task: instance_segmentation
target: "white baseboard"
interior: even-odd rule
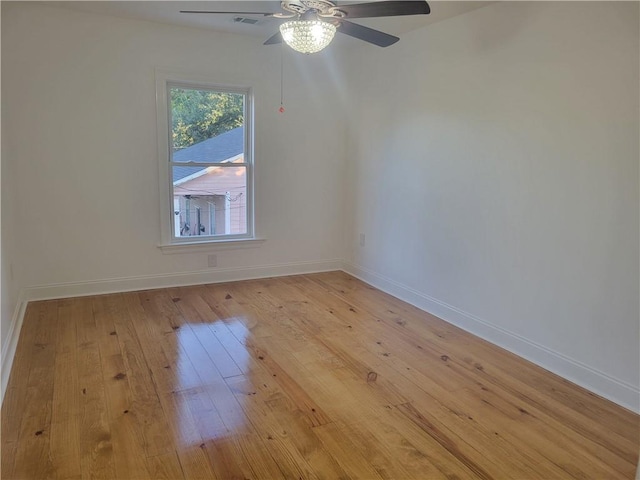
[[[23,295],[19,296],[5,341],[2,347],[0,381],[0,405],[2,404],[6,391],[12,366],[18,343],[19,336],[24,318],[26,307],[28,302]]]
[[[344,262],[343,267],[344,271],[383,291],[392,295],[444,320],[538,365],[570,381],[637,413],[640,413],[640,390],[633,386],[582,363],[479,318],[372,271],[352,263]]]
[[[211,268],[206,270],[191,272],[105,279],[101,280],[83,282],[63,283],[30,287],[25,289],[25,296],[28,301],[64,298],[161,288],[216,283],[301,274],[338,270],[342,269],[342,260],[331,260],[231,268]]]

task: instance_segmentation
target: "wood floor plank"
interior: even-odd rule
[[[175,445],[171,437],[167,438],[166,433],[168,426],[161,404],[154,378],[149,375],[150,368],[139,341],[138,336],[132,321],[126,315],[115,320],[117,336],[121,347],[124,369],[113,378],[117,381],[126,380],[130,388],[132,402],[128,412],[140,420],[136,424],[144,440],[143,449],[147,458],[168,454],[175,452]]]
[[[192,331],[185,329],[182,333],[182,340],[186,345],[184,353],[189,358],[197,373],[203,386],[203,390],[208,396],[212,405],[228,429],[232,430],[236,427],[245,423],[245,418],[244,413],[233,394],[211,361],[205,350],[197,339]]]
[[[352,441],[355,448],[371,465],[382,478],[389,479],[439,479],[452,478],[452,474],[448,477],[429,461],[429,456],[420,451],[405,438],[387,425],[382,424],[379,416],[369,417],[371,421],[352,423],[348,425],[343,425],[344,433]],[[470,478],[458,472],[456,478]]]
[[[79,431],[81,462],[81,470],[84,478],[109,479],[115,477],[111,431],[102,370],[95,367],[101,365],[100,342],[101,337],[113,339],[112,330],[105,332],[97,327],[105,320],[101,310],[107,297],[103,296],[89,299],[91,302],[92,322],[85,318],[81,321],[76,322],[77,332],[76,340],[79,399]],[[114,349],[107,352],[113,355]],[[103,327],[108,328],[107,321]]]
[[[23,380],[28,377],[32,362],[34,358],[31,354],[32,346],[36,343],[35,336],[43,326],[39,323],[44,317],[51,304],[47,302],[31,303],[26,310],[21,334],[19,338],[13,365],[9,380],[7,389],[2,407],[2,427],[1,434],[3,441],[16,442],[18,438],[22,417],[13,413],[21,410],[25,405],[28,383]],[[12,381],[12,375],[21,379]]]
[[[30,327],[36,329],[32,338],[33,343],[26,346],[31,358],[29,369],[26,376],[27,387],[25,401],[16,412],[7,412],[8,415],[22,414],[17,447],[15,453],[14,469],[13,473],[15,478],[45,478],[53,476],[55,470],[50,453],[50,439],[52,423],[52,409],[54,386],[54,375],[57,331],[58,301],[50,301],[36,312],[35,316],[30,318]],[[21,366],[16,366],[17,370],[21,370]]]
[[[100,364],[100,355],[97,343],[88,343],[78,348],[78,368],[79,384],[82,394],[80,402],[79,427],[81,462],[81,468],[84,477],[100,479],[109,479],[115,477],[112,440],[107,407],[107,402],[105,390],[102,380],[102,372],[94,367]]]
[[[243,415],[236,416],[232,419],[227,419],[225,424],[212,397],[217,400],[215,392],[210,392],[210,386],[209,386],[178,392],[181,404],[186,405],[195,421],[195,425],[201,440],[205,442],[211,440],[227,437],[235,432],[240,433],[247,433],[247,430],[243,428],[246,423]],[[233,430],[228,429],[229,425]]]
[[[13,478],[19,479],[24,478],[53,478],[55,474],[54,464],[49,453],[50,441],[50,423],[47,423],[42,417],[34,416],[30,416],[23,419],[20,438],[15,453],[15,461],[13,471]],[[42,416],[46,416],[50,412],[45,411]],[[44,429],[43,424],[49,428]]]
[[[412,404],[409,403],[398,406],[401,412],[416,425],[427,433],[462,464],[474,473],[475,476],[482,479],[490,479],[495,478],[482,463],[478,461],[478,458],[482,453],[474,449],[464,449],[460,443],[454,441],[451,436],[444,431],[438,428],[435,424],[430,421],[419,411],[412,405]]]
[[[181,465],[175,452],[167,453],[147,458],[148,470],[152,478],[160,480],[177,480],[185,478]]]
[[[178,456],[184,477],[190,479],[213,479],[217,478],[210,464],[204,451],[205,445],[203,440],[227,435],[228,431],[215,411],[204,412],[201,408],[192,408],[191,398],[194,392],[180,391],[160,394],[160,398],[169,426],[169,433],[175,442]],[[198,426],[207,427],[204,436],[199,433],[204,429],[199,429]],[[205,392],[200,393],[207,398],[206,404],[209,400]],[[211,418],[211,413],[215,413],[215,417]]]
[[[207,459],[214,473],[216,479],[241,479],[250,478],[251,472],[240,455],[239,457],[233,443],[233,438],[230,436],[222,436],[208,441],[203,444],[203,450],[207,456]]]
[[[145,441],[142,437],[139,422],[132,408],[133,403],[129,385],[125,378],[120,377],[124,369],[124,361],[121,355],[114,355],[101,359],[103,370],[103,378],[113,453],[113,463],[117,478],[150,478],[146,465],[143,445]]]
[[[477,477],[470,469],[449,452],[432,435],[424,435],[424,432],[398,414],[398,408],[389,406],[374,415],[365,416],[368,420],[362,424],[370,430],[372,436],[377,442],[387,444],[393,453],[394,458],[403,458],[402,466],[407,471],[407,475],[418,479],[426,476],[420,473],[428,470],[432,472],[428,478],[439,478],[439,477],[464,479]],[[485,467],[492,464],[488,458],[483,461]]]
[[[310,418],[308,412],[309,406],[307,398],[290,397],[287,393],[288,384],[283,388],[277,374],[272,373],[272,368],[258,361],[249,374],[227,379],[227,382],[245,411],[249,420],[268,442],[269,450],[286,478],[343,478],[347,475],[332,456],[325,450],[317,436],[313,432],[313,428],[317,423],[317,417]],[[312,406],[311,415],[315,414]]]
[[[51,443],[50,450],[53,459],[60,458],[65,458],[64,466],[71,466],[65,472],[65,476],[74,477],[81,477],[80,454],[79,421],[79,389],[77,359],[77,322],[88,313],[83,311],[88,304],[89,309],[88,316],[93,319],[89,300],[83,299],[60,301],[58,306],[57,335],[54,371],[54,386],[52,408],[51,431],[50,439]]]
[[[220,478],[216,476],[204,449],[205,447],[203,443],[201,445],[178,449],[178,455],[184,478],[191,480],[216,480]]]
[[[310,427],[299,410],[293,406],[291,401],[285,395],[270,398],[265,403],[275,419],[291,440],[294,448],[311,468],[312,476],[319,478],[344,478],[348,475],[340,466],[336,459],[328,452],[316,434],[314,428]],[[310,477],[310,474],[302,478]]]
[[[143,442],[138,433],[138,429],[136,425],[137,419],[132,415],[128,415],[112,420],[110,424],[112,434],[114,469],[116,473],[115,478],[135,478],[148,479],[153,478],[148,470],[144,455]]]
[[[211,360],[223,378],[239,375],[243,373],[216,335],[215,329],[210,328],[211,324],[220,322],[215,314],[201,296],[196,288],[171,289],[170,293],[174,302],[184,318],[188,319],[187,325],[194,333],[207,352]]]
[[[535,479],[634,478],[640,444],[640,417],[520,358],[338,271],[316,274],[38,302],[28,305],[2,410],[2,478],[243,479],[303,478],[430,479]]]
[[[278,468],[286,478],[303,478],[318,479],[313,470],[304,457],[296,447],[297,442],[292,437],[291,430],[295,429],[293,418],[289,417],[285,424],[280,424],[267,404],[268,401],[273,401],[274,397],[284,397],[275,393],[265,384],[257,384],[260,380],[242,377],[229,378],[228,383],[246,414],[247,418],[266,444],[272,458],[277,461]],[[295,413],[294,407],[291,413]]]
[[[346,473],[348,478],[383,479],[384,477],[376,469],[369,459],[371,452],[360,451],[354,441],[352,440],[347,427],[338,423],[332,423],[317,427],[313,430],[323,443],[325,449],[333,456],[340,466]]]
[[[0,467],[0,476],[4,476],[4,478],[15,478],[14,471],[14,460],[16,455],[17,443],[16,441],[3,441],[2,446],[2,451]]]
[[[163,393],[198,388],[201,384],[196,372],[188,358],[184,353],[178,336],[174,333],[180,329],[174,330],[171,325],[159,322],[152,312],[148,312],[143,306],[140,296],[135,293],[123,295],[123,301],[126,305],[127,312],[132,323],[144,356],[151,371],[153,380],[157,391]]]
[[[23,380],[28,378],[32,362],[35,358],[32,354],[32,349],[36,343],[35,337],[46,324],[40,323],[53,320],[45,320],[48,309],[54,308],[51,302],[38,302],[30,305],[26,309],[22,332],[19,339],[13,366],[4,400],[2,407],[2,424],[1,437],[2,441],[1,458],[2,474],[8,478],[13,478],[15,461],[19,437],[27,403],[28,382]]]

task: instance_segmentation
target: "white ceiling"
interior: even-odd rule
[[[234,14],[182,14],[179,10],[203,10],[253,12],[280,12],[280,1],[239,1],[124,1],[110,0],[108,1],[52,1],[42,2],[48,5],[78,10],[86,12],[200,28],[267,38],[277,31],[280,21],[259,15],[243,15],[241,16],[260,20],[256,25],[250,25],[234,22]],[[423,15],[353,20],[358,23],[398,36],[410,31],[484,6],[493,2],[481,1],[428,1],[432,12],[428,15]],[[340,4],[357,3],[365,3],[365,1],[345,1]]]

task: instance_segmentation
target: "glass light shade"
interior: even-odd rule
[[[333,24],[319,20],[292,20],[281,25],[280,29],[283,39],[290,47],[299,52],[308,54],[318,52],[325,48],[332,40],[336,32],[336,28]]]

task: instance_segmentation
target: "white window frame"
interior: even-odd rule
[[[255,237],[254,194],[253,106],[253,91],[250,86],[221,84],[205,76],[168,71],[156,70],[156,95],[160,196],[161,233],[159,246],[164,253],[183,253],[187,251],[208,250],[212,247],[242,248],[255,246],[263,240]],[[245,234],[210,236],[180,237],[176,235],[173,192],[171,155],[172,145],[170,104],[169,97],[171,87],[179,87],[217,91],[221,92],[243,94],[245,98],[244,107],[244,163],[232,165],[246,167],[246,182],[247,186],[246,211],[247,230]],[[211,166],[199,163],[184,165],[202,166]],[[223,166],[224,162],[215,166]]]

